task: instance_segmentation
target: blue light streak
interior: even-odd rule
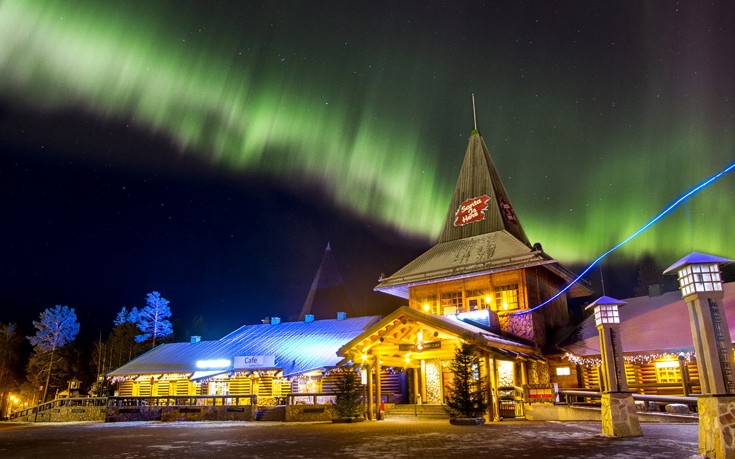
[[[583,270],[580,274],[557,293],[537,306],[527,310],[512,313],[509,315],[522,315],[527,314],[539,309],[548,304],[563,294],[579,281],[597,264],[607,256],[638,236],[656,223],[683,202],[708,186],[726,174],[735,169],[735,161],[718,173],[710,177],[694,187],[671,203],[666,208],[636,231],[625,239],[598,257]]]

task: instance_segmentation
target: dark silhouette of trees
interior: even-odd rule
[[[660,284],[662,285],[665,283],[665,279],[662,273],[664,268],[659,265],[651,254],[645,253],[638,267],[636,286],[634,290],[634,296],[645,296],[649,294],[649,286]]]
[[[13,370],[19,359],[20,344],[22,343],[22,336],[18,333],[16,324],[0,324],[0,417],[6,412],[9,394],[11,388],[11,384],[17,384],[17,381],[10,381],[15,379],[13,374]]]

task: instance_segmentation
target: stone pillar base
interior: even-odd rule
[[[709,458],[735,458],[735,396],[716,396],[706,395],[698,398],[699,426],[699,454]]]
[[[602,422],[602,433],[608,435],[618,437],[634,437],[643,435],[641,430],[636,408],[632,395],[630,393],[615,392],[611,393],[602,393],[602,400],[601,412]]]

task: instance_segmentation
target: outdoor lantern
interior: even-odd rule
[[[619,307],[627,303],[607,296],[602,296],[592,303],[588,305],[585,309],[586,310],[592,309],[594,311],[595,323],[597,327],[606,324],[620,324]]]
[[[678,276],[679,287],[683,298],[695,293],[719,292],[723,291],[720,269],[720,265],[733,262],[733,260],[721,257],[693,252],[686,256],[664,271],[664,274],[677,272]]]
[[[732,344],[723,303],[724,294],[720,266],[734,261],[718,256],[694,252],[681,259],[665,270],[664,274],[677,274],[679,285],[683,299],[686,304],[692,329],[692,336],[697,363],[700,373],[700,387],[702,395],[716,395],[735,394],[735,375],[733,368]]]

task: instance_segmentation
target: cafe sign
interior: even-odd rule
[[[240,370],[246,370],[269,369],[275,367],[275,355],[256,355],[252,356],[234,356],[234,368]]]

